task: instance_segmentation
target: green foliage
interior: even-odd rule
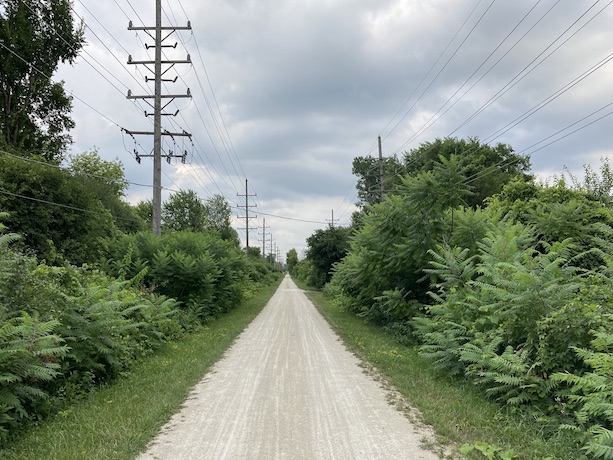
[[[67,355],[69,350],[67,346],[63,344],[64,340],[54,334],[54,330],[59,326],[59,321],[48,321],[44,322],[24,312],[18,316],[2,323],[0,327],[0,432],[8,432],[7,428],[19,421],[30,417],[36,406],[40,401],[45,399],[47,395],[41,388],[40,383],[52,380],[60,373],[61,366],[60,362],[61,358]]]
[[[0,49],[0,89],[2,93],[0,100],[0,138],[13,148],[23,151],[34,151],[44,156],[47,161],[60,161],[71,141],[68,131],[74,127],[74,122],[68,115],[71,109],[71,97],[64,91],[63,82],[54,82],[50,79],[60,63],[73,63],[84,43],[84,31],[82,26],[74,25],[70,0],[31,1],[1,0],[0,5],[0,42],[6,46]],[[19,56],[14,54],[9,50],[18,50]]]
[[[21,159],[0,153],[0,188],[11,193],[31,198],[37,201],[0,194],[0,208],[10,214],[6,221],[7,226],[13,231],[23,235],[23,244],[40,258],[52,263],[62,264],[63,259],[78,265],[97,261],[104,250],[103,239],[115,234],[117,230],[113,217],[98,198],[94,187],[82,178],[74,176],[69,172],[42,164],[26,162]]]
[[[195,232],[217,231],[224,240],[230,241],[239,246],[240,242],[237,234],[230,224],[231,209],[224,197],[220,195],[215,195],[203,202],[193,190],[186,190],[172,194],[162,207],[163,231],[168,232],[190,231]],[[148,212],[148,206],[143,203],[139,212]]]
[[[319,289],[331,279],[331,270],[334,264],[339,262],[346,255],[349,248],[349,236],[352,229],[331,226],[324,230],[320,229],[315,231],[307,240],[308,247],[307,252],[307,259],[311,261],[312,269],[310,284]]]
[[[286,262],[289,273],[293,276],[295,274],[295,270],[296,266],[298,263],[298,255],[296,249],[293,248],[287,253],[286,258]]]
[[[358,177],[356,188],[360,199],[363,205],[373,205],[382,201],[380,177],[381,170],[380,161],[378,158],[370,157],[356,157],[352,163],[352,173]],[[383,179],[384,193],[393,193],[400,184],[400,178],[405,172],[404,167],[396,156],[383,158]]]
[[[490,200],[489,209],[494,213],[533,227],[539,240],[549,244],[571,238],[574,245],[571,252],[574,266],[588,270],[597,270],[605,263],[606,255],[609,251],[613,232],[613,209],[603,206],[602,202],[597,200],[586,191],[569,189],[563,179],[550,186],[545,186],[522,182],[512,182],[505,187],[499,196]]]
[[[488,443],[481,441],[477,441],[473,443],[465,443],[460,447],[459,452],[463,455],[467,455],[473,452],[479,452],[481,458],[489,459],[512,460],[519,457],[518,453],[512,449],[508,449],[506,450],[497,445]]]
[[[389,308],[381,301],[386,292],[399,292],[409,304],[426,301],[429,285],[429,278],[423,270],[429,261],[429,251],[446,238],[453,238],[457,227],[464,226],[462,238],[469,238],[472,230],[466,231],[466,222],[450,218],[450,209],[460,204],[463,198],[471,194],[470,188],[464,185],[463,168],[456,156],[444,158],[430,171],[403,178],[397,194],[388,196],[385,201],[370,208],[361,221],[361,227],[352,238],[351,249],[347,257],[335,267],[332,282],[339,286],[342,293],[352,299],[356,312],[376,321],[384,323],[392,318],[384,311]],[[409,309],[417,311],[413,304]]]
[[[591,458],[608,459],[613,459],[613,335],[609,332],[597,332],[591,343],[592,349],[573,347],[576,353],[592,370],[581,375],[569,373],[557,373],[551,377],[555,382],[566,383],[570,389],[568,400],[569,405],[576,409],[574,414],[576,425],[564,425],[563,428],[578,433],[584,433],[582,437],[587,443],[584,449]]]
[[[466,198],[466,206],[475,207],[483,204],[485,199],[500,192],[505,184],[514,179],[523,181],[529,179],[528,172],[530,168],[530,161],[528,157],[515,154],[510,146],[503,144],[492,146],[485,144],[481,144],[477,138],[462,139],[452,138],[444,138],[422,144],[417,148],[406,153],[404,159],[405,173],[413,176],[426,171],[431,171],[441,158],[448,159],[455,155],[462,160],[463,173],[470,181],[473,188],[474,194]]]
[[[169,199],[163,203],[162,212],[163,230],[172,232],[175,231],[203,231],[206,227],[206,212],[204,204],[193,190],[185,191],[182,190],[170,195]]]
[[[177,301],[139,291],[138,286],[145,273],[130,281],[118,281],[92,270],[68,265],[57,267],[37,263],[35,259],[6,249],[9,235],[0,236],[0,264],[2,268],[0,279],[0,427],[14,433],[24,423],[63,409],[95,388],[99,384],[129,371],[132,365],[168,341],[176,339],[182,332],[177,315]]]
[[[132,206],[122,200],[129,184],[125,177],[121,160],[109,161],[103,160],[96,149],[93,150],[76,155],[70,156],[70,169],[75,180],[79,180],[84,188],[91,189],[93,194],[111,214],[118,229],[124,232],[133,232],[144,230],[146,226],[145,222]]]
[[[188,316],[184,324],[194,323],[199,324],[216,317],[234,307],[242,300],[252,284],[270,281],[271,270],[261,259],[246,256],[233,242],[222,239],[219,233],[213,231],[208,233],[194,232],[177,232],[164,235],[158,238],[149,233],[141,233],[133,235],[125,235],[111,244],[108,258],[105,266],[107,271],[115,276],[131,279],[146,269],[141,283],[145,288],[180,301],[182,309]]]

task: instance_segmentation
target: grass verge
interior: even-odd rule
[[[434,370],[427,360],[419,356],[415,348],[403,345],[382,329],[367,323],[353,314],[343,310],[320,292],[311,291],[306,293],[349,348],[370,365],[374,366],[395,389],[414,407],[420,412],[419,421],[433,427],[440,444],[457,453],[457,446],[478,443],[481,448],[501,449],[487,457],[475,449],[465,458],[476,459],[557,459],[562,460],[584,458],[571,440],[561,436],[545,439],[543,433],[544,423],[536,419],[532,420],[504,409],[485,398],[472,384],[449,378]]]
[[[282,277],[278,282],[262,290],[239,307],[213,322],[201,331],[169,346],[134,369],[128,376],[97,391],[86,401],[30,430],[9,446],[0,447],[0,458],[4,460],[55,460],[134,459],[184,401],[189,391],[203,376],[212,364],[218,360],[240,332],[249,324],[262,309],[278,287]]]

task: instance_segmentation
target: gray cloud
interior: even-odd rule
[[[595,14],[593,20],[483,112],[453,134],[459,137],[475,136],[484,139],[510,123],[613,51],[613,6],[596,15],[607,3],[600,2],[579,20],[592,3],[571,1],[560,2],[536,25],[536,21],[556,2],[541,1],[521,25],[520,20],[534,5],[533,1],[494,2],[469,37],[465,37],[492,1],[444,0],[257,0],[198,1],[182,0],[180,4],[164,2],[165,22],[186,23],[185,9],[194,33],[181,32],[177,50],[166,50],[169,55],[183,58],[188,51],[194,63],[193,69],[179,65],[169,73],[183,78],[167,90],[181,93],[189,85],[194,102],[176,101],[182,116],[164,121],[168,128],[193,131],[196,147],[189,167],[164,165],[165,188],[192,187],[205,199],[209,193],[222,193],[235,205],[247,174],[260,211],[278,216],[265,218],[283,253],[295,246],[300,251],[306,238],[330,219],[332,209],[348,223],[355,197],[350,163],[355,156],[373,153],[377,135],[383,134],[385,155],[417,147],[419,143],[451,134],[579,18],[578,23],[546,52],[545,56]],[[117,0],[118,7],[83,0],[74,4],[87,23],[88,52],[97,62],[84,54],[75,67],[63,67],[58,74],[73,93],[114,122],[110,122],[76,99],[74,105],[76,152],[97,146],[105,159],[121,158],[131,182],[151,182],[151,163],[146,159],[139,167],[129,154],[135,144],[114,123],[129,129],[147,129],[152,123],[125,98],[125,91],[142,92],[144,70],[125,65],[127,54],[146,56],[141,44],[152,40],[144,34],[127,31],[128,16],[137,24],[154,22],[153,2],[142,0]],[[609,63],[523,122],[495,139],[520,151],[613,101],[613,63]],[[532,155],[533,170],[543,175],[561,174],[565,164],[577,173],[586,162],[597,166],[601,157],[612,155],[610,117]],[[441,54],[476,4],[477,8],[445,53]],[[146,197],[147,189],[132,187],[130,200]],[[216,113],[218,103],[224,122],[216,114],[219,135],[204,97]],[[143,153],[151,148],[150,140],[139,137],[137,148]],[[107,76],[109,82],[91,69],[86,59]],[[508,50],[508,54],[482,78],[483,73]],[[440,55],[440,60],[420,86],[421,80]],[[434,114],[436,122],[416,136]],[[511,46],[532,27],[532,31],[510,51]],[[502,42],[498,51],[484,64],[486,57]],[[216,93],[209,92],[207,75]],[[225,139],[224,123],[232,142]],[[181,148],[168,140],[168,148]],[[308,224],[290,219],[316,221]],[[516,25],[515,33],[503,41]],[[450,98],[466,81],[467,85]],[[480,77],[479,83],[465,92]]]

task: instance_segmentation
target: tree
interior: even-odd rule
[[[289,273],[293,275],[294,274],[294,270],[296,266],[298,263],[298,257],[296,249],[292,248],[291,250],[287,252],[286,257],[286,261]]]
[[[75,177],[70,172],[41,163],[26,162],[22,158],[0,155],[0,189],[12,194],[0,194],[0,209],[9,213],[6,224],[12,231],[22,234],[24,244],[40,258],[45,259],[50,263],[60,263],[65,259],[74,264],[97,261],[104,250],[103,238],[115,235],[117,230],[113,217],[97,197],[94,189],[81,179]]]
[[[123,163],[118,159],[111,161],[103,160],[100,156],[98,150],[94,149],[70,157],[70,168],[73,173],[85,175],[89,176],[89,180],[96,182],[102,185],[115,197],[120,198],[124,198],[129,182],[125,177]]]
[[[153,207],[152,200],[140,200],[134,207],[135,212],[144,222],[149,224],[150,228],[152,223]]]
[[[236,232],[231,226],[230,218],[231,216],[231,208],[227,201],[223,196],[216,194],[204,202],[205,216],[205,227],[208,229],[213,229],[219,232],[223,239],[230,241],[237,240],[240,247],[240,241]]]
[[[119,229],[125,232],[131,233],[144,230],[147,222],[140,217],[136,209],[122,200],[129,184],[124,174],[123,164],[119,160],[111,161],[102,160],[95,148],[93,150],[76,155],[70,156],[70,169],[76,180],[80,180],[84,187],[90,188],[106,209],[110,211]]]
[[[436,163],[440,161],[441,157],[448,159],[455,154],[461,161],[467,181],[473,188],[474,194],[465,204],[472,207],[482,204],[485,199],[500,192],[506,183],[516,178],[523,180],[529,180],[530,161],[529,157],[515,154],[510,146],[500,143],[493,147],[487,144],[481,144],[477,138],[469,138],[465,140],[454,138],[444,138],[422,144],[417,148],[406,153],[404,157],[404,165],[406,173],[413,176],[421,172],[431,171]]]
[[[0,100],[0,132],[5,144],[19,151],[40,153],[47,161],[60,161],[72,140],[68,131],[74,127],[74,122],[68,115],[71,109],[71,97],[65,93],[63,82],[54,82],[50,79],[60,63],[73,63],[85,41],[83,25],[76,25],[72,17],[70,0],[0,0],[0,41],[4,46],[0,47],[0,89],[2,93]]]
[[[202,232],[206,228],[208,223],[207,216],[207,209],[195,192],[191,190],[185,191],[181,190],[169,196],[168,200],[163,203],[162,210],[162,215],[163,227],[165,231],[187,231]]]
[[[358,196],[363,204],[367,204],[372,205],[382,201],[380,177],[380,163],[378,158],[367,156],[369,157],[357,157],[353,160],[352,167],[352,173],[359,178],[356,187],[358,191]],[[399,161],[396,156],[384,159],[384,194],[394,190],[400,183],[399,178],[405,171],[404,167]]]
[[[162,210],[163,227],[165,231],[184,231],[203,232],[212,230],[217,232],[223,240],[230,241],[240,248],[240,240],[236,231],[231,226],[230,218],[231,214],[231,209],[225,198],[220,195],[215,195],[203,202],[192,189],[172,194],[168,200],[163,203]],[[142,202],[138,204],[139,212],[148,212],[148,205]]]
[[[346,228],[330,226],[327,230],[317,229],[307,240],[308,247],[307,254],[307,258],[312,262],[313,270],[313,278],[310,283],[317,287],[321,287],[330,280],[332,266],[343,258],[347,253],[349,249],[349,239],[350,229]]]

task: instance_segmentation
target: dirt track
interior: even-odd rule
[[[139,459],[175,460],[204,459],[218,460],[225,459],[338,459],[437,459],[436,455],[419,447],[422,435],[418,435],[408,419],[386,401],[386,392],[359,367],[359,361],[345,349],[333,331],[291,279],[287,277],[264,310],[241,335],[226,354],[193,390],[183,407],[166,425]]]

